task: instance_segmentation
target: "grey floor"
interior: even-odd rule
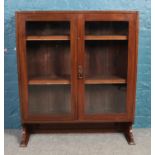
[[[116,133],[104,134],[99,133],[95,134],[94,133],[84,134],[39,134],[31,135],[29,143],[27,147],[25,148],[20,148],[19,146],[20,132],[19,130],[5,130],[5,155],[149,155],[151,154],[150,147],[150,142],[151,134],[150,129],[134,129],[133,131],[136,143],[136,145],[128,145],[123,135],[123,134]]]

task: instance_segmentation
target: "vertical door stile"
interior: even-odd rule
[[[25,36],[26,34],[25,29],[26,21],[23,15],[17,14],[17,33],[18,43],[17,48],[18,66],[19,70],[18,74],[19,78],[19,91],[21,103],[22,119],[24,121],[28,119],[28,85],[27,72],[26,55],[26,41]]]
[[[127,88],[127,109],[128,117],[132,122],[134,119],[135,100],[136,88],[136,76],[137,60],[137,56],[136,41],[137,27],[137,23],[134,22],[138,20],[133,18],[136,16],[132,15],[129,21],[129,29],[128,46],[128,71]]]
[[[77,38],[78,42],[78,63],[77,67],[78,73],[77,72],[78,84],[78,118],[81,119],[82,119],[84,112],[84,106],[83,108],[84,104],[84,76],[83,78],[79,78],[79,65],[83,71],[84,69],[84,43],[85,45],[84,38],[84,18],[83,14],[79,14],[78,17],[78,34]]]
[[[70,33],[70,45],[71,49],[70,47],[71,55],[71,89],[72,97],[71,101],[72,105],[72,111],[74,119],[76,120],[78,116],[76,115],[78,115],[77,108],[78,110],[77,99],[77,72],[76,68],[77,66],[77,27],[74,25],[77,25],[77,18],[74,14],[71,18],[71,21],[70,26],[71,24]]]

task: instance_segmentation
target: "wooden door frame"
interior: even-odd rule
[[[58,14],[54,12],[44,12],[46,13],[39,12],[35,12],[33,15],[32,12],[16,12],[16,30],[17,34],[16,39],[17,37],[17,53],[18,73],[19,89],[20,101],[21,115],[22,119],[22,123],[31,123],[35,122],[39,123],[43,122],[64,121],[69,121],[77,119],[77,95],[76,97],[77,91],[77,72],[76,68],[77,62],[77,29],[75,26],[77,21],[75,16],[69,13]],[[71,111],[72,109],[71,114],[67,115],[37,115],[35,116],[29,115],[28,110],[28,81],[26,55],[26,21],[70,21],[70,44],[71,64]]]
[[[128,60],[127,81],[127,88],[126,107],[127,111],[126,113],[114,114],[100,114],[88,115],[84,113],[84,109],[85,103],[84,104],[85,93],[85,89],[84,78],[78,80],[78,99],[79,113],[78,111],[79,116],[79,120],[101,120],[105,122],[133,122],[134,120],[135,105],[136,91],[136,83],[137,63],[138,43],[138,12],[127,13],[123,14],[118,12],[114,13],[113,12],[109,13],[107,12],[105,15],[104,13],[98,14],[94,13],[86,14],[79,14],[78,17],[78,38],[79,36],[78,45],[78,65],[82,65],[84,69],[85,42],[84,38],[85,34],[85,21],[125,21],[129,22],[129,28],[128,49]]]

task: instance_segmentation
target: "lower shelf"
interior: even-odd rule
[[[94,77],[87,77],[85,81],[85,84],[123,84],[127,83],[127,80],[124,78],[117,76],[96,76]]]
[[[85,35],[85,40],[127,40],[128,38],[128,36],[124,35],[87,35],[86,37]]]
[[[42,76],[38,77],[30,78],[29,82],[27,83],[30,85],[55,85],[53,84],[58,85],[60,84],[61,85],[66,85],[70,84],[69,76],[63,77],[56,77],[50,76],[44,77],[46,76]]]

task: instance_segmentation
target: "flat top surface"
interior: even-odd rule
[[[65,11],[16,11],[17,15],[19,12],[19,14],[24,13],[24,14],[35,13],[72,13],[70,14],[77,13],[87,13],[85,14],[90,13],[119,13],[123,14],[121,13],[125,14],[134,13],[138,13],[138,11],[132,11],[134,10],[128,11],[123,10],[121,11],[115,11],[117,10],[112,11],[108,11],[98,10],[99,11],[94,10],[84,11],[86,10],[72,11],[67,10]]]

